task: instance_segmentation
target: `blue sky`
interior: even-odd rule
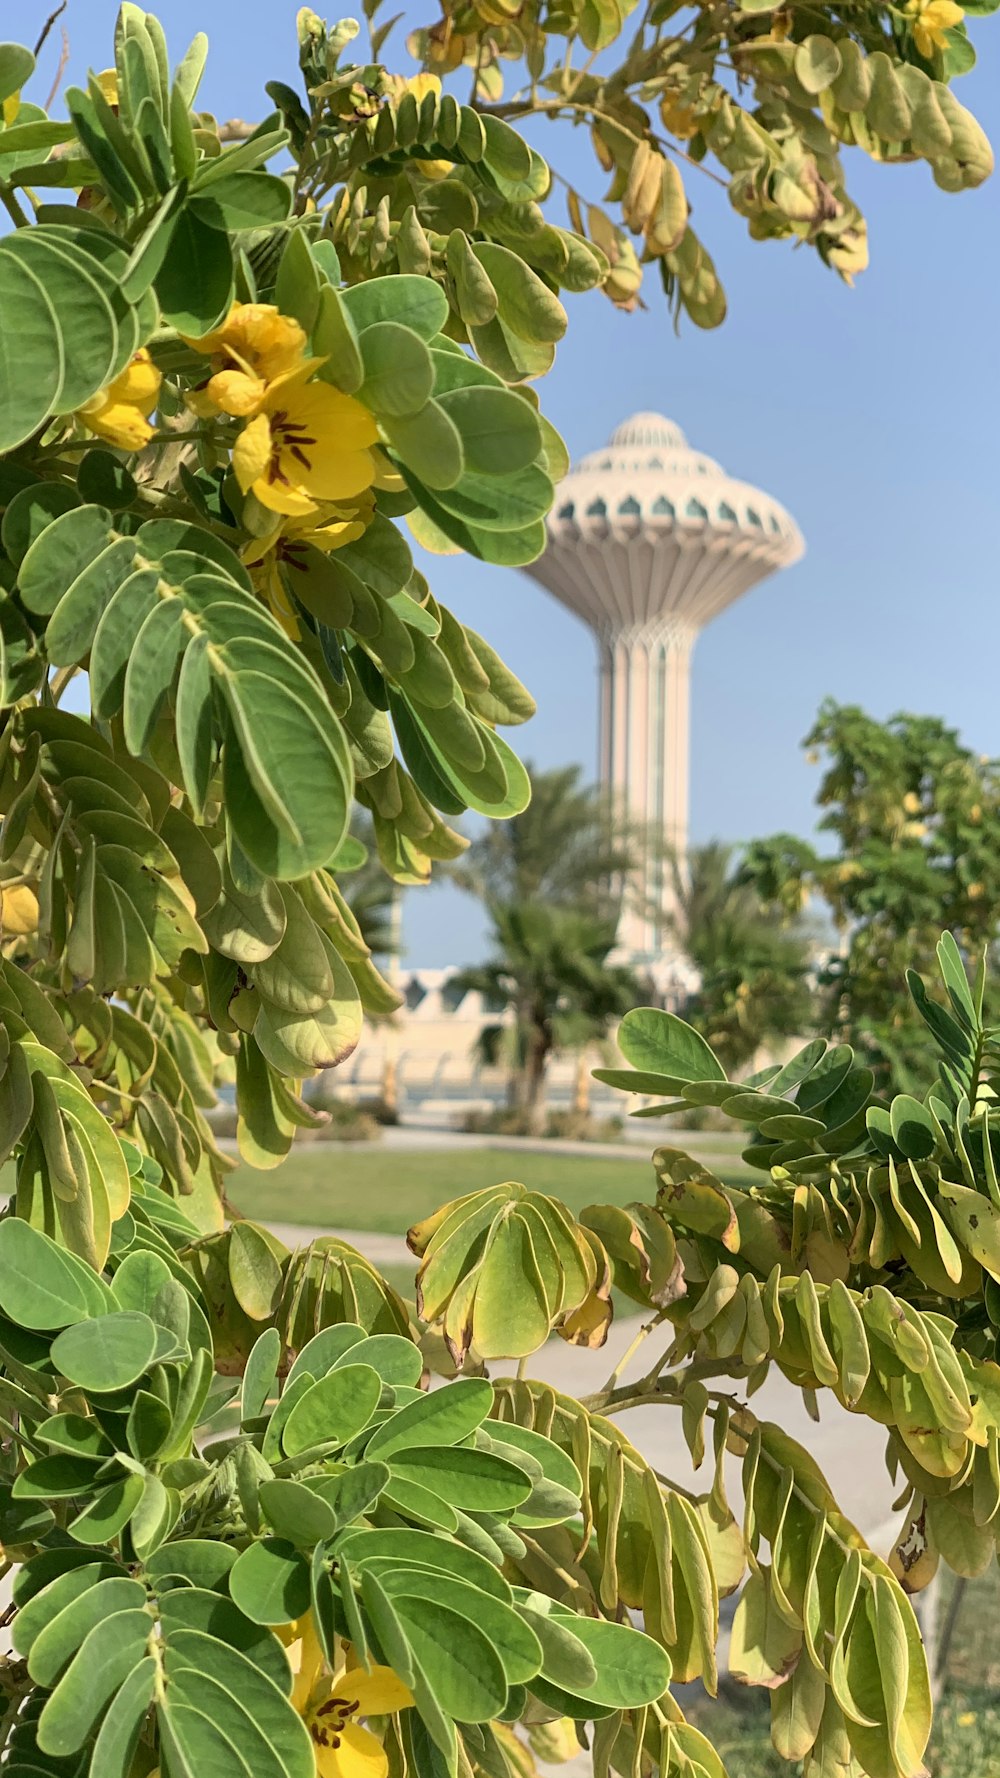
[[[570,329],[540,396],[575,457],[601,444],[618,421],[638,408],[659,408],[683,426],[691,443],[778,497],[797,519],[809,546],[803,562],[754,590],[703,634],[695,653],[692,707],[692,837],[740,840],[780,829],[811,831],[816,774],[798,745],[824,696],[859,702],[880,716],[902,708],[944,715],[979,752],[1000,753],[1000,583],[996,531],[1000,494],[1000,384],[995,295],[1000,279],[1000,182],[957,196],[937,191],[927,167],[875,167],[854,150],[847,155],[852,187],[869,220],[872,266],[849,290],[808,251],[752,242],[716,187],[692,171],[686,182],[699,227],[727,288],[731,313],[721,329],[706,335],[686,324],[678,338],[650,277],[649,312],[623,317],[599,294],[569,298]],[[513,737],[524,755],[546,766],[574,759],[595,767],[596,681],[593,646],[586,629],[526,578],[457,557],[425,561],[437,593],[492,642],[537,695],[540,714]],[[196,29],[208,28],[214,47],[201,99],[221,116],[256,114],[266,78],[295,78],[295,0],[163,0],[159,12],[178,55]],[[482,953],[482,921],[475,905],[448,887],[410,894],[404,903],[408,963],[469,962]],[[1000,141],[1000,16],[971,22],[981,62],[956,91]],[[69,0],[70,79],[107,64],[116,7],[112,0]],[[537,145],[594,200],[602,195],[596,166],[571,131],[542,125]],[[46,0],[18,7],[18,25],[28,39],[50,9]]]

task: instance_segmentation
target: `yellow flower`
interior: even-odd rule
[[[374,514],[374,495],[366,490],[353,501],[336,505],[330,502],[306,516],[285,518],[275,530],[245,546],[242,554],[256,588],[291,639],[299,640],[301,630],[295,606],[289,595],[281,567],[293,574],[304,568],[301,553],[308,544],[328,554],[362,536]]]
[[[243,493],[253,492],[263,506],[292,517],[314,514],[322,503],[349,501],[371,487],[377,470],[370,447],[378,441],[377,427],[369,411],[358,402],[324,383],[305,381],[313,366],[309,362],[300,371],[268,385],[258,413],[241,432],[233,449],[233,469]]]
[[[343,1663],[332,1674],[323,1655],[310,1615],[300,1621],[301,1639],[288,1650],[295,1678],[291,1701],[300,1714],[313,1742],[318,1778],[386,1778],[389,1760],[377,1736],[361,1724],[363,1718],[393,1714],[414,1704],[412,1694],[390,1667],[375,1665],[367,1672],[353,1662],[349,1646]]]
[[[186,339],[188,346],[213,359],[213,373],[206,382],[188,393],[187,402],[194,412],[207,416],[221,411],[239,417],[251,417],[260,411],[271,383],[301,370],[305,363],[306,335],[298,322],[281,314],[274,305],[234,303],[224,325],[199,339]]]
[[[87,429],[113,445],[130,450],[139,450],[148,442],[153,430],[148,417],[156,406],[162,378],[147,349],[143,347],[116,379],[77,410],[77,417]]]
[[[18,91],[4,99],[0,108],[0,112],[4,126],[9,126],[14,123],[20,108],[20,92]]]
[[[36,889],[25,883],[6,888],[0,887],[0,939],[27,936],[37,931],[39,920],[39,905]]]
[[[118,78],[116,69],[112,68],[103,71],[96,76],[96,83],[107,103],[117,111],[119,103]]]
[[[906,10],[912,21],[911,28],[915,44],[920,54],[928,60],[933,58],[935,49],[948,49],[947,30],[959,24],[964,16],[963,8],[952,0],[909,0]]]

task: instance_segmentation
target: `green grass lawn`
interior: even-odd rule
[[[651,1167],[641,1161],[498,1149],[468,1149],[460,1151],[391,1151],[377,1143],[362,1149],[335,1142],[299,1146],[279,1168],[263,1174],[241,1164],[227,1179],[227,1196],[244,1214],[256,1219],[401,1234],[413,1223],[450,1199],[497,1183],[515,1180],[561,1200],[574,1212],[593,1202],[624,1204],[635,1199],[652,1199],[655,1183]]]

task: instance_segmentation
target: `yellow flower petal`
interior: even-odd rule
[[[356,1700],[356,1714],[361,1717],[392,1714],[413,1705],[414,1701],[409,1689],[390,1667],[374,1665],[367,1674],[361,1668],[353,1670],[338,1682],[339,1689],[347,1689],[352,1700]]]
[[[371,485],[374,469],[370,455],[367,451],[335,453],[319,450],[308,469],[302,468],[298,476],[298,487],[314,501],[344,498],[361,493]]]
[[[37,931],[39,919],[39,905],[37,893],[25,883],[7,888],[0,888],[0,939],[15,936],[27,936]]]
[[[301,1639],[297,1647],[297,1657],[290,1653],[296,1677],[292,1697],[293,1704],[300,1713],[304,1711],[311,1695],[316,1688],[325,1667],[325,1657],[316,1632],[311,1611],[300,1620]]]
[[[374,1733],[350,1721],[338,1734],[339,1746],[317,1744],[315,1748],[317,1766],[322,1778],[386,1778],[388,1771],[388,1757]]]
[[[306,517],[313,515],[317,510],[317,502],[300,488],[272,482],[262,475],[253,485],[253,492],[261,504],[271,511],[287,516]]]
[[[153,428],[149,422],[134,405],[105,401],[91,411],[81,410],[79,416],[88,430],[115,446],[129,450],[140,450],[145,446],[152,434]]]
[[[426,72],[421,72],[406,81],[406,90],[412,93],[419,103],[428,93],[433,93],[439,97],[442,91],[442,84],[439,76]]]
[[[220,358],[258,376],[267,383],[294,369],[303,357],[306,341],[304,330],[296,320],[282,315],[274,305],[235,303],[222,327],[198,339],[187,339],[186,343],[201,354]]]
[[[144,347],[108,387],[91,398],[77,410],[77,416],[90,431],[119,447],[134,450],[142,449],[151,435],[152,429],[147,417],[156,405],[162,378],[148,351]]]
[[[122,373],[110,384],[107,392],[112,399],[132,404],[148,415],[155,405],[159,395],[162,377],[146,347],[138,351]]]
[[[268,386],[262,379],[240,370],[233,369],[219,372],[211,377],[201,393],[210,408],[238,417],[251,416],[257,413],[267,393]]]
[[[11,95],[2,102],[2,117],[5,127],[13,124],[20,108],[20,96],[19,92]]]
[[[318,443],[336,449],[354,451],[376,444],[378,440],[378,430],[373,416],[361,403],[324,383],[312,383],[295,396],[290,408],[295,422],[317,436]]]
[[[112,68],[103,71],[96,76],[96,82],[103,96],[109,105],[117,108],[119,101],[118,79],[116,70]]]
[[[233,469],[242,492],[246,494],[264,474],[270,464],[272,453],[272,441],[270,424],[266,414],[260,414],[249,422],[242,430],[234,445],[232,459]]]

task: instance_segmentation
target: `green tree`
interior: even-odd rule
[[[439,12],[408,43],[430,71],[464,74],[484,115],[514,121],[528,114],[588,128],[597,167],[609,180],[604,206],[587,200],[593,181],[561,180],[573,229],[606,254],[611,270],[604,291],[622,309],[637,306],[646,268],[660,282],[673,311],[708,329],[724,320],[727,301],[708,245],[692,225],[692,201],[703,178],[721,183],[752,237],[810,245],[849,284],[869,263],[866,222],[848,188],[843,149],[854,148],[882,163],[927,159],[937,183],[948,192],[980,184],[993,168],[992,150],[979,125],[955,98],[950,83],[976,61],[961,9],[947,0],[919,0],[891,9],[869,2],[847,6],[697,5],[689,9],[676,0],[531,0],[516,7],[504,0],[441,0]],[[977,0],[966,12],[993,11],[991,0]]]
[[[657,1150],[658,1202],[571,1212],[514,1182],[457,1198],[413,1227],[414,1309],[360,1254],[333,1236],[291,1252],[267,1229],[226,1215],[227,1156],[207,1125],[220,1056],[235,1067],[239,1151],[258,1167],[278,1166],[312,1116],[301,1090],[355,1047],[364,1016],[393,1004],[339,880],[359,859],[349,831],[356,803],[370,812],[378,857],[396,883],[418,883],[465,850],[449,819],[517,816],[529,802],[528,775],[499,730],[527,720],[533,701],[487,643],[443,608],[414,564],[405,534],[507,567],[535,558],[566,451],[523,384],[545,372],[568,322],[560,290],[635,299],[634,264],[609,223],[564,230],[542,215],[551,169],[492,105],[493,47],[525,57],[536,84],[522,108],[590,115],[629,223],[695,320],[720,319],[718,288],[640,105],[651,92],[692,161],[714,152],[753,231],[806,237],[845,272],[859,263],[860,222],[841,187],[833,140],[858,141],[880,159],[925,154],[949,189],[978,181],[989,156],[946,84],[972,55],[950,0],[835,15],[704,8],[672,36],[657,0],[617,75],[573,69],[574,53],[611,48],[626,12],[583,0],[581,8],[471,21],[477,104],[379,65],[345,59],[357,27],[299,12],[300,86],[270,82],[272,109],[255,129],[223,132],[196,101],[208,45],[200,35],[174,68],[160,22],[131,2],[120,8],[111,69],[66,92],[64,117],[31,102],[32,51],[0,44],[0,197],[13,226],[0,243],[0,1162],[13,1164],[13,1196],[0,1222],[0,1521],[12,1648],[0,1658],[0,1769],[11,1777],[495,1778],[525,1771],[548,1723],[569,1723],[602,1772],[721,1777],[718,1753],[684,1718],[670,1683],[715,1686],[720,1596],[752,1568],[733,1627],[733,1667],[772,1692],[776,1747],[808,1772],[918,1778],[931,1722],[926,1665],[907,1597],[942,1556],[964,1573],[992,1557],[999,1518],[997,1043],[951,937],[940,949],[947,1005],[912,987],[945,1061],[924,1100],[872,1101],[872,1071],[820,1043],[738,1091],[698,1034],[664,1011],[636,1009],[622,1022],[626,1088],[719,1107],[748,1127],[761,1186],[732,1196],[688,1156]],[[746,1405],[770,1365],[884,1424],[911,1520],[891,1570],[866,1548],[803,1450]],[[487,1369],[496,1358],[526,1362],[553,1336],[596,1347],[612,1318],[612,1285],[643,1308],[643,1329],[605,1386],[582,1402]],[[714,1478],[701,1497],[658,1476],[615,1424],[618,1411],[657,1401],[677,1413],[698,1463],[713,1420]],[[610,918],[570,902],[543,907],[588,992],[609,993]],[[672,1341],[637,1384],[621,1379],[641,1341],[670,1321]],[[743,1461],[744,1527],[725,1503],[726,1452]],[[469,20],[448,16],[432,43],[449,59]],[[74,678],[90,710],[62,707]]]
[[[630,971],[606,962],[614,947],[621,900],[642,839],[617,813],[602,788],[585,782],[579,765],[539,771],[528,766],[533,795],[525,811],[485,830],[451,871],[457,883],[482,900],[490,921],[489,941],[494,954],[484,965],[463,970],[457,981],[510,1008],[513,1023],[486,1026],[479,1044],[482,1059],[508,1063],[508,1104],[539,1125],[545,1110],[545,1084],[550,1057],[560,1050],[585,1048],[604,1037],[609,1023],[639,999],[638,984]]]
[[[690,850],[683,870],[675,868],[674,879],[678,910],[674,926],[675,938],[700,976],[699,985],[686,1002],[684,1012],[731,1073],[745,1067],[763,1046],[785,1045],[813,1029],[814,1011],[810,979],[810,939],[799,918],[789,919],[774,901],[765,902],[732,845],[714,842]]]
[[[831,836],[832,848],[820,850],[792,836],[779,835],[748,848],[744,871],[765,901],[795,911],[812,898],[829,917],[836,935],[820,978],[820,1030],[832,1031],[862,1051],[884,1081],[891,1075],[902,1085],[918,1077],[927,1065],[927,1032],[913,1005],[899,998],[897,985],[908,966],[923,972],[931,966],[940,929],[947,928],[969,954],[994,942],[1000,910],[1000,763],[969,750],[942,720],[903,713],[881,723],[855,707],[828,702],[804,745],[826,761],[818,796],[821,833]]]
[[[488,1026],[482,1035],[479,1051],[485,1060],[508,1059],[509,1069],[508,1104],[524,1113],[530,1128],[541,1129],[545,1108],[545,1086],[550,1058],[561,1051],[578,1050],[604,1038],[611,1022],[621,1017],[641,996],[633,971],[608,960],[616,941],[617,922],[577,908],[526,901],[487,901],[495,957],[458,973],[455,984],[483,993],[490,1001],[507,1005],[513,1017],[509,1034],[502,1025]]]
[[[614,809],[606,793],[597,785],[585,783],[581,766],[572,765],[540,771],[527,762],[532,799],[524,810],[501,824],[491,825],[475,838],[461,861],[450,872],[460,886],[485,900],[504,905],[538,901],[548,906],[584,908],[616,917],[623,892],[623,882],[638,856],[642,836]]]

